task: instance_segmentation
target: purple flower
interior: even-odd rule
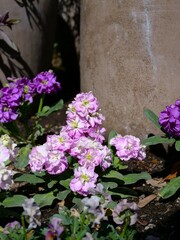
[[[31,81],[31,80],[26,77],[21,77],[23,78],[16,79],[14,83],[13,81],[14,87],[16,87],[17,88],[20,93],[21,91],[21,97],[22,97],[21,101],[27,101],[31,103],[33,102],[34,86],[34,85]]]
[[[159,123],[160,125],[171,137],[175,136],[180,137],[180,100],[177,100],[176,103],[166,107],[166,109],[160,113],[159,119]]]
[[[20,104],[21,95],[22,95],[21,91],[18,90],[18,88],[10,86],[6,87],[5,87],[1,89],[1,103],[7,104],[10,107],[18,107]]]
[[[46,234],[45,236],[45,240],[51,240],[55,238],[55,236],[57,240],[60,240],[60,238],[59,238],[63,231],[64,231],[64,227],[62,226],[61,225],[62,220],[60,218],[54,217],[50,220],[50,222],[49,229]]]
[[[16,107],[10,107],[6,104],[0,102],[0,122],[5,123],[10,122],[17,119],[18,115]]]
[[[132,225],[136,223],[137,219],[137,213],[138,207],[136,203],[134,202],[127,202],[127,199],[123,199],[118,203],[114,209],[113,214],[113,219],[116,224],[121,225],[123,224],[126,218],[128,218],[130,223],[128,224]]]
[[[49,93],[55,92],[59,89],[61,89],[60,83],[58,82],[53,72],[51,71],[45,71],[40,73],[33,79],[34,89],[37,93],[41,94],[42,93],[47,94],[51,94]]]
[[[71,180],[70,185],[71,190],[85,196],[88,195],[89,191],[90,188],[94,188],[97,180],[98,175],[95,173],[93,168],[91,168],[79,167],[75,169],[74,174],[74,178]]]
[[[145,148],[146,147],[140,144],[140,139],[130,135],[121,136],[119,133],[118,135],[110,140],[110,144],[115,147],[117,151],[116,153],[118,157],[122,160],[127,161],[133,158],[133,159],[137,159],[142,160],[146,157]]]

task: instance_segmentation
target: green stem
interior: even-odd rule
[[[127,228],[129,224],[129,218],[126,218],[125,220],[125,224],[122,231],[120,235],[123,239],[124,238]]]
[[[25,216],[21,215],[21,221],[23,229],[23,239],[26,239],[26,229],[25,224],[24,217]]]
[[[43,95],[40,99],[38,110],[38,112],[39,114],[42,110],[44,99],[45,95]]]

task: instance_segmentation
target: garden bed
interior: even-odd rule
[[[131,160],[127,162],[128,166],[127,172],[132,173],[138,173],[146,171],[152,175],[152,181],[140,181],[131,187],[137,192],[137,196],[136,203],[141,202],[142,199],[147,199],[143,204],[145,205],[140,208],[138,218],[136,225],[137,234],[136,237],[137,240],[179,240],[180,232],[180,222],[177,220],[180,219],[180,203],[179,190],[173,197],[163,200],[157,196],[154,199],[153,194],[157,194],[160,189],[165,186],[166,182],[165,178],[169,177],[169,178],[173,177],[172,173],[175,173],[180,170],[180,166],[176,168],[176,164],[180,158],[180,154],[176,152],[173,148],[168,150],[164,148],[162,144],[159,144],[155,146],[151,146],[147,152],[147,156],[143,161]],[[65,123],[65,114],[68,103],[67,102],[64,109],[58,112],[53,113],[50,117],[43,119],[42,125],[46,128],[46,132],[59,134],[60,129]],[[48,220],[50,216],[57,212],[57,205],[52,209],[48,209],[43,211],[43,216],[44,222]],[[152,198],[152,202],[148,200]]]

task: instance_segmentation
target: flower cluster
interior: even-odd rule
[[[129,135],[121,136],[119,133],[118,135],[111,139],[110,141],[110,145],[115,146],[115,147],[117,151],[116,153],[118,157],[122,160],[127,161],[131,159],[137,159],[142,160],[146,157],[145,146],[140,144],[140,139],[131,135]]]
[[[32,171],[41,171],[44,169],[50,174],[59,174],[65,171],[68,167],[67,154],[77,159],[79,166],[74,171],[74,177],[70,184],[71,191],[77,192],[83,195],[87,195],[90,188],[94,187],[98,176],[95,172],[95,167],[100,166],[104,170],[110,166],[112,160],[110,151],[107,146],[103,146],[102,143],[104,138],[103,134],[104,130],[101,126],[104,119],[104,117],[99,111],[99,105],[96,99],[91,92],[85,93],[78,94],[73,102],[68,106],[67,113],[67,124],[61,130],[59,135],[51,135],[47,136],[47,141],[43,145],[34,147],[30,153],[29,158],[30,159],[29,164]]]
[[[166,109],[161,112],[159,118],[159,123],[162,128],[171,136],[169,137],[180,137],[180,99],[176,100],[175,104],[172,104],[166,107]]]
[[[58,83],[55,76],[52,71],[45,71],[47,72],[42,72],[38,74],[35,78],[31,80],[25,77],[24,77],[17,79],[10,79],[11,81],[7,86],[0,89],[0,122],[3,123],[12,122],[10,121],[16,120],[19,115],[19,110],[21,106],[25,103],[32,103],[33,101],[34,96],[38,94],[48,94],[56,91],[61,88],[59,81]]]
[[[106,118],[100,113],[99,104],[97,100],[98,99],[93,96],[92,92],[87,92],[89,93],[83,93],[77,94],[77,95],[74,100],[71,104],[69,104],[67,111],[67,130],[72,138],[78,138],[81,136],[88,136],[98,141],[102,142],[104,139],[103,133],[105,132],[105,129],[101,127],[102,123],[102,121]]]

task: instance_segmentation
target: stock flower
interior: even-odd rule
[[[11,86],[11,84],[21,93],[21,102],[26,101],[30,102],[31,103],[33,102],[34,86],[34,85],[31,80],[26,77],[22,77],[22,78],[17,79],[12,83],[9,85]]]
[[[8,148],[1,143],[0,144],[0,166],[4,166],[4,164],[10,157],[10,153],[8,149]]]
[[[76,138],[77,138],[84,135],[85,136],[89,136],[98,141],[103,142],[105,129],[101,127],[102,123],[102,121],[106,118],[100,113],[99,104],[97,100],[93,95],[92,92],[88,92],[90,93],[83,93],[77,94],[74,100],[71,104],[68,105],[68,108],[66,112],[67,116],[67,120],[66,122],[69,128],[69,133],[71,137]]]
[[[67,119],[67,124],[68,128],[67,129],[68,133],[71,138],[78,138],[82,136],[83,134],[87,132],[88,126],[87,122],[82,120],[82,119],[77,116],[76,117],[71,119]]]
[[[24,204],[23,202],[22,206],[24,210],[23,214],[26,218],[26,219],[29,224],[28,229],[36,228],[37,226],[41,226],[41,224],[40,220],[41,214],[40,209],[36,203],[35,203],[33,198],[29,198],[31,199],[25,199]]]
[[[33,147],[29,155],[29,164],[32,172],[34,172],[38,171],[38,172],[42,171],[45,163],[47,161],[48,153],[46,146],[46,144],[44,144],[42,145]]]
[[[51,150],[53,151],[48,151],[48,154],[47,159],[44,164],[46,171],[50,174],[59,174],[63,172],[67,169],[68,166],[68,162],[66,156],[65,157],[64,152],[57,150]]]
[[[60,150],[66,152],[64,151],[69,151],[70,147],[71,149],[72,140],[69,136],[66,130],[65,131],[65,127],[64,126],[61,130],[60,134],[58,135],[48,135],[47,138],[47,146],[49,150]]]
[[[10,185],[13,184],[13,180],[12,178],[14,174],[14,173],[12,170],[8,170],[6,167],[0,166],[0,190],[3,189],[7,190],[8,188],[9,190]]]
[[[78,114],[79,115],[82,117],[86,117],[89,114],[96,113],[98,111],[99,107],[99,105],[97,99],[93,96],[92,92],[87,92],[89,93],[81,93],[77,94],[74,100],[73,102],[72,100],[72,105]]]
[[[16,107],[11,107],[5,103],[2,103],[0,99],[0,122],[5,123],[10,122],[17,119],[18,116],[17,109]]]
[[[12,140],[13,139],[8,136],[10,135],[4,134],[0,137],[0,164],[1,162],[1,156],[3,156],[4,160],[4,162],[9,159],[9,160],[13,161],[15,158],[18,152],[17,144]],[[4,155],[6,151],[6,154],[8,153],[8,157],[7,158],[7,154],[6,157]],[[4,147],[4,148],[2,147],[3,145]]]
[[[59,89],[61,89],[60,83],[56,81],[58,80],[57,79],[52,71],[46,71],[38,74],[33,80],[34,87],[34,91],[40,94],[42,93],[47,94],[51,94],[49,93],[55,92]]]
[[[123,199],[118,203],[114,209],[113,214],[113,219],[116,224],[122,225],[124,223],[125,219],[128,219],[130,225],[132,225],[136,223],[137,219],[137,215],[138,207],[136,203],[134,202],[127,202],[127,199]]]
[[[52,240],[56,237],[57,240],[60,240],[60,238],[59,238],[63,231],[64,231],[64,227],[62,226],[61,225],[62,220],[61,219],[57,217],[53,217],[50,221],[49,228],[45,236],[45,240]]]
[[[18,88],[9,86],[2,88],[1,91],[2,96],[1,97],[1,103],[5,103],[6,104],[10,107],[16,107],[20,105],[21,95],[22,95],[21,91],[18,90]]]
[[[180,137],[180,100],[177,100],[176,103],[166,107],[166,109],[160,113],[159,119],[159,123],[162,128],[172,137],[175,136]]]
[[[77,167],[79,168],[75,168],[74,173],[74,178],[71,180],[70,185],[71,190],[85,196],[89,193],[89,189],[95,187],[95,184],[97,180],[98,175],[95,173],[93,168]]]
[[[118,157],[122,160],[127,161],[132,158],[142,160],[146,157],[145,148],[145,146],[141,145],[140,140],[140,139],[130,135],[121,136],[119,133],[117,136],[116,136],[110,140],[110,145],[115,146],[117,152],[116,153]]]

